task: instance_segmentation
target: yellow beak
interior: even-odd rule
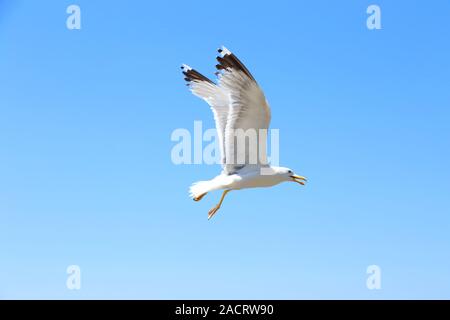
[[[304,181],[305,182],[308,180],[305,177],[296,175],[292,175],[291,177],[293,180],[293,181],[298,183],[302,185],[305,185]]]

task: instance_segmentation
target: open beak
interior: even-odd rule
[[[291,175],[292,181],[296,182],[302,185],[305,185],[305,183],[307,180],[305,177],[296,175],[292,175],[292,177]]]

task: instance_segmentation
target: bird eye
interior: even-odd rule
[[[292,173],[292,170],[289,170],[288,173]]]

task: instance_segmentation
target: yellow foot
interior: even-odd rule
[[[208,220],[212,218],[217,211],[219,210],[220,206],[218,205],[214,207],[208,212]]]
[[[217,211],[218,211],[221,206],[224,199],[226,195],[230,190],[224,190],[224,192],[223,192],[220,200],[219,203],[208,212],[208,220],[212,218]]]
[[[204,193],[202,194],[197,197],[193,198],[194,201],[199,201],[208,193]]]

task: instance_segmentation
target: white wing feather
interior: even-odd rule
[[[229,97],[226,91],[212,82],[212,81],[202,75],[187,65],[183,65],[182,68],[190,89],[193,94],[205,100],[210,106],[214,117],[221,156],[221,163],[225,165],[224,136],[229,108]]]
[[[224,47],[218,51],[222,54],[216,59],[220,62],[216,67],[220,72],[218,73],[219,81],[218,85],[187,65],[182,65],[183,73],[190,89],[193,94],[205,100],[210,106],[213,112],[218,136],[224,174],[232,174],[246,166],[267,164],[265,149],[266,141],[266,132],[260,130],[269,128],[271,116],[270,108],[262,90],[248,70],[237,57]],[[244,132],[250,129],[255,130],[257,141],[257,163],[249,163],[254,158],[249,154],[252,149],[247,146],[239,149],[236,141],[235,132],[240,129]],[[239,158],[245,160],[238,163]],[[265,148],[260,152],[261,147]]]
[[[226,157],[226,164],[224,170],[229,174],[241,169],[245,166],[267,164],[265,148],[266,142],[266,134],[270,124],[271,116],[270,108],[263,92],[253,77],[246,68],[230,51],[223,47],[221,50],[222,56],[217,59],[221,63],[216,67],[223,72],[219,76],[219,86],[229,93],[230,102],[224,137],[225,140],[224,145]],[[248,145],[243,148],[238,146],[235,136],[238,129],[242,129],[245,133],[248,129],[255,130],[257,141],[257,150]],[[257,151],[256,163],[251,163],[252,157],[248,152]],[[244,163],[238,162],[239,159],[245,159]],[[261,152],[259,151],[263,146],[264,148]],[[266,129],[262,131],[259,129]]]

